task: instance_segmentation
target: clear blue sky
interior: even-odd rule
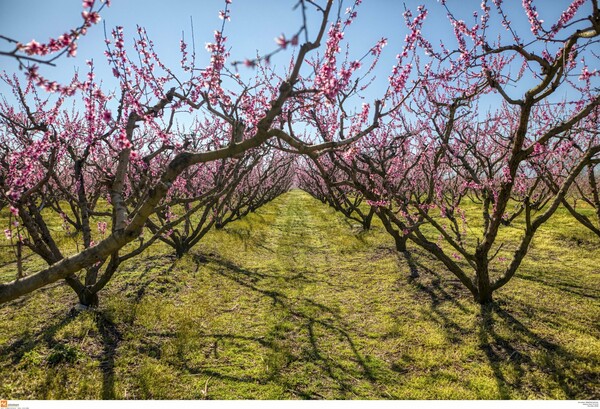
[[[102,11],[102,22],[91,29],[88,35],[80,40],[77,58],[60,58],[57,68],[43,67],[43,74],[52,79],[66,82],[78,65],[85,72],[84,61],[93,58],[97,66],[97,78],[102,78],[111,89],[115,86],[105,61],[103,23],[105,23],[108,31],[117,24],[124,26],[129,46],[137,24],[145,27],[154,41],[159,55],[167,65],[177,67],[180,59],[179,42],[183,31],[187,40],[191,38],[190,17],[193,18],[199,65],[204,67],[209,59],[203,44],[212,41],[213,30],[220,28],[222,22],[218,18],[218,11],[224,7],[224,0],[173,0],[169,1],[113,0],[111,7]],[[379,82],[367,98],[376,98],[384,87],[391,68],[395,63],[395,56],[401,49],[406,32],[402,16],[404,5],[413,10],[422,2],[431,11],[423,30],[434,45],[441,39],[453,45],[453,36],[442,6],[436,0],[365,0],[359,9],[359,16],[345,37],[350,42],[352,57],[360,57],[382,37],[387,37],[389,42],[377,72]],[[231,6],[232,18],[225,31],[231,51],[231,60],[253,57],[257,51],[268,52],[275,48],[274,38],[282,33],[292,35],[301,24],[300,12],[292,10],[295,0],[234,0]],[[57,37],[66,29],[80,25],[81,0],[0,0],[0,34],[26,42],[33,38],[43,43],[51,36]],[[537,5],[541,16],[550,26],[571,1],[567,0],[537,0]],[[473,25],[472,10],[479,10],[480,0],[448,0],[448,6],[469,24]],[[518,0],[505,0],[505,6],[521,35],[529,35],[529,26]],[[17,69],[16,61],[0,57],[0,68],[12,72]],[[276,55],[272,64],[283,65],[289,61],[289,53]],[[0,93],[6,94],[6,87],[0,83]],[[9,50],[8,45],[0,43],[3,50]]]

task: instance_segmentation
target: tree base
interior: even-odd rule
[[[85,289],[82,293],[78,294],[79,298],[79,305],[83,306],[89,309],[90,308],[98,307],[99,303],[98,293],[92,293]]]
[[[483,306],[488,306],[494,304],[493,296],[490,294],[483,297],[477,296],[475,296],[475,301],[479,304]]]
[[[79,303],[74,306],[76,307],[73,307],[74,311],[79,312],[85,311],[91,309],[92,307]]]

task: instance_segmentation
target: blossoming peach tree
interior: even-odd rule
[[[353,1],[345,11],[330,0],[297,2],[304,22],[294,34],[277,36],[277,48],[270,53],[230,65],[226,30],[232,6],[229,0],[219,14],[224,21],[207,48],[211,63],[199,70],[195,51],[181,41],[181,60],[176,68],[160,59],[146,31],[139,26],[130,48],[123,27],[114,28],[105,43],[107,60],[120,87],[109,92],[96,79],[91,61],[84,79],[77,75],[66,85],[47,80],[31,65],[25,79],[5,72],[1,78],[11,87],[16,104],[4,99],[0,107],[0,183],[3,205],[10,209],[5,234],[15,250],[17,269],[14,280],[0,284],[0,304],[64,279],[85,305],[92,305],[123,262],[136,256],[158,240],[168,243],[180,256],[198,242],[212,225],[219,228],[261,205],[297,182],[368,227],[375,213],[402,252],[407,252],[407,240],[421,246],[450,270],[481,304],[492,301],[492,293],[510,281],[520,265],[537,230],[574,189],[597,205],[596,167],[600,150],[596,127],[599,107],[597,58],[600,18],[597,0],[574,0],[551,27],[544,23],[530,0],[522,3],[530,34],[521,37],[499,0],[483,0],[471,27],[441,1],[455,35],[455,43],[435,46],[425,37],[427,9],[421,6],[404,14],[408,32],[379,99],[355,105],[372,84],[386,40],[382,38],[359,58],[353,58],[345,37],[359,13],[360,0]],[[50,53],[73,52],[75,39],[100,18],[93,2],[84,2],[83,26],[55,42],[20,44],[5,54],[23,63]],[[520,217],[523,233],[517,244],[502,244],[500,230]],[[23,267],[22,251],[31,251],[48,265],[34,272]],[[268,63],[273,54],[291,51],[289,64],[278,70]],[[480,223],[466,219],[466,208],[475,204],[480,213]],[[255,68],[247,81],[235,72],[239,64]],[[307,15],[318,15],[317,32],[309,36]],[[64,226],[60,233],[50,227],[57,214]],[[580,182],[583,169],[588,171],[589,189]]]
[[[109,282],[122,262],[136,256],[158,239],[186,250],[203,236],[207,222],[222,225],[265,202],[292,185],[294,161],[289,154],[310,154],[346,147],[372,131],[389,112],[383,101],[394,102],[395,92],[372,103],[353,119],[348,135],[330,135],[320,142],[308,132],[310,112],[334,105],[350,84],[359,89],[370,82],[359,70],[364,61],[372,60],[370,74],[385,42],[380,40],[362,60],[336,62],[345,32],[357,16],[358,0],[350,4],[346,12],[331,1],[299,1],[302,12],[310,8],[319,16],[317,31],[309,35],[306,18],[295,35],[278,37],[277,50],[244,63],[255,68],[253,77],[245,81],[227,66],[229,55],[225,31],[232,4],[225,0],[223,24],[207,47],[211,63],[199,70],[195,51],[190,54],[187,43],[181,42],[181,60],[176,70],[161,60],[144,28],[139,27],[130,48],[123,27],[114,27],[105,43],[107,60],[119,85],[117,91],[107,91],[95,77],[95,65],[91,61],[84,79],[76,75],[67,85],[46,81],[35,68],[27,71],[26,79],[5,72],[2,79],[13,89],[15,104],[4,99],[0,108],[0,181],[3,204],[11,210],[5,233],[15,248],[19,265],[13,281],[0,283],[0,303],[4,303],[63,279],[74,289],[85,306],[98,303],[98,292]],[[26,249],[44,260],[47,266],[36,271],[22,267],[21,254]],[[291,50],[290,62],[279,71],[269,64],[270,55]],[[43,56],[47,48],[18,45],[13,56],[22,62],[21,53]],[[190,217],[194,211],[207,212],[205,222]],[[50,227],[57,215],[63,223],[62,232]],[[397,92],[402,92],[403,78],[398,79]],[[322,56],[314,51],[324,47]]]
[[[508,283],[519,267],[535,234],[562,203],[575,214],[567,195],[575,189],[580,197],[597,209],[597,174],[594,170],[600,155],[597,124],[600,100],[597,69],[598,55],[594,50],[600,35],[600,14],[597,1],[573,1],[551,27],[544,24],[531,0],[524,0],[522,6],[531,34],[521,37],[511,22],[500,0],[484,1],[479,11],[473,13],[474,25],[470,27],[442,2],[456,37],[456,49],[442,44],[436,50],[419,29],[406,39],[406,47],[417,46],[422,51],[414,57],[415,85],[409,97],[401,101],[402,108],[392,112],[390,121],[367,135],[345,152],[330,152],[312,157],[321,173],[321,191],[343,185],[367,198],[401,251],[406,251],[406,240],[416,243],[444,264],[472,294],[476,301],[483,304],[492,302],[492,293]],[[502,241],[500,231],[518,217],[522,218],[522,235],[513,246]],[[337,130],[342,122],[333,120],[331,114],[321,110],[316,122]],[[405,14],[409,27],[420,24],[427,12],[421,7],[415,19],[409,11]],[[331,165],[347,174],[336,181],[322,175]],[[466,219],[466,209],[473,204],[479,205],[480,221]],[[405,75],[390,76],[390,90],[401,80],[400,86],[404,87]],[[578,219],[594,231],[598,230],[588,218],[578,215]],[[409,72],[398,63],[394,73]],[[586,183],[580,175],[585,168],[588,175]],[[331,109],[343,110],[339,105]]]

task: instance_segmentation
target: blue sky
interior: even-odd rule
[[[187,40],[191,39],[190,17],[193,19],[197,52],[200,57],[199,66],[204,67],[209,59],[203,44],[212,41],[213,30],[220,28],[222,22],[218,18],[218,11],[224,7],[224,0],[173,0],[169,1],[113,0],[111,7],[102,11],[102,22],[91,29],[88,35],[80,39],[77,57],[59,59],[57,68],[43,67],[42,73],[49,78],[66,82],[78,67],[85,71],[84,60],[95,59],[97,78],[102,78],[109,89],[115,86],[103,55],[104,47],[103,22],[109,32],[112,27],[120,25],[125,27],[125,35],[130,44],[137,24],[145,27],[153,40],[160,57],[167,65],[177,67],[180,59],[179,42],[183,31]],[[365,0],[359,9],[358,18],[346,35],[351,47],[351,57],[358,58],[366,52],[382,37],[387,37],[389,41],[377,70],[378,81],[366,97],[371,100],[378,97],[386,85],[386,80],[400,50],[406,33],[402,16],[404,5],[413,10],[423,2],[431,12],[424,26],[424,32],[434,45],[441,39],[453,44],[453,36],[442,6],[436,0]],[[234,0],[231,6],[231,21],[224,30],[231,50],[231,61],[255,56],[256,52],[269,52],[276,47],[274,38],[283,32],[289,36],[299,28],[301,21],[300,12],[292,10],[295,1],[273,0]],[[80,24],[81,1],[75,0],[0,0],[0,34],[26,42],[33,38],[41,42],[61,34],[64,30]],[[557,19],[561,11],[571,3],[567,0],[537,0],[540,16],[551,25]],[[480,0],[448,0],[448,6],[469,24],[473,25],[472,10],[479,10]],[[529,26],[518,0],[505,0],[505,6],[519,32],[523,35],[529,34]],[[17,69],[16,61],[0,57],[0,68],[12,72]],[[285,65],[290,59],[290,51],[277,55],[272,61],[274,65]],[[7,94],[5,84],[0,84],[0,93]],[[4,44],[0,43],[2,49],[10,49]]]

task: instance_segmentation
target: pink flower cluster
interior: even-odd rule
[[[107,223],[105,222],[98,222],[97,225],[98,232],[103,236],[105,235],[107,228]]]
[[[411,21],[412,13],[408,10],[404,13],[404,17],[411,32],[405,38],[402,54],[397,55],[397,63],[392,70],[392,74],[389,78],[390,85],[394,91],[398,93],[403,91],[409,76],[412,70],[412,63],[403,63],[404,59],[408,58],[410,52],[414,50],[418,42],[422,41],[421,28],[428,12],[423,6],[418,6],[419,15]]]
[[[81,35],[85,35],[88,28],[97,23],[101,20],[99,12],[92,10],[95,4],[95,0],[84,0],[83,5],[84,9],[81,14],[84,22],[80,28],[71,30],[69,33],[64,33],[56,38],[52,38],[46,43],[41,43],[33,39],[28,44],[18,44],[19,49],[28,55],[45,56],[50,54],[59,52],[68,48],[68,56],[75,57],[77,50],[77,45],[76,41]],[[104,5],[109,6],[111,0],[105,0]]]
[[[376,207],[385,207],[389,205],[389,201],[384,200],[380,200],[376,201],[367,200],[366,202],[371,206]]]
[[[320,67],[315,78],[315,85],[327,98],[331,100],[335,99],[341,88],[341,84],[337,76],[337,55],[340,51],[340,42],[344,36],[343,32],[341,29],[341,23],[339,22],[332,24],[328,32],[328,38],[323,63]]]
[[[74,81],[68,85],[62,85],[56,81],[52,81],[46,78],[39,73],[39,68],[37,65],[33,65],[27,69],[26,75],[27,79],[37,86],[43,89],[48,92],[52,93],[57,92],[65,96],[73,96],[77,89],[81,88],[81,83]]]
[[[118,145],[118,147],[122,150],[129,149],[133,146],[132,145],[131,141],[128,139],[127,134],[125,129],[123,128],[119,133],[117,136],[116,141]]]
[[[328,38],[323,62],[318,67],[314,82],[315,86],[327,99],[331,101],[335,99],[341,90],[347,87],[354,72],[362,66],[361,62],[356,60],[349,63],[345,61],[338,73],[337,66],[337,55],[340,51],[340,43],[344,36],[341,22],[339,21],[334,24],[332,24],[328,32]],[[345,23],[349,25],[352,20],[350,17]]]
[[[223,36],[221,31],[215,30],[214,35],[214,43],[207,43],[205,47],[207,51],[211,53],[210,64],[205,69],[202,74],[202,87],[209,89],[209,96],[211,103],[216,104],[218,100],[224,96],[224,91],[221,86],[221,72],[225,65],[226,59],[229,54],[225,49],[225,45],[227,38]]]
[[[531,31],[534,35],[538,35],[540,31],[543,31],[542,25],[543,21],[539,19],[539,16],[536,7],[532,5],[533,0],[522,0],[523,9],[524,8],[528,18],[531,27]]]
[[[8,171],[11,188],[5,193],[9,200],[16,202],[26,190],[33,186],[39,175],[42,170],[40,166],[40,161],[44,159],[46,154],[51,150],[51,145],[47,138],[47,134],[39,141],[35,141],[22,151],[15,151],[10,156],[10,165]],[[15,215],[16,208],[10,211]]]
[[[299,40],[298,35],[294,35],[291,39],[287,39],[283,33],[281,35],[275,38],[275,41],[278,46],[283,49],[286,49],[288,45],[294,46],[298,46]],[[245,63],[246,67],[247,66],[249,65]]]
[[[376,44],[374,47],[372,47],[370,51],[371,55],[375,56],[379,56],[381,54],[383,47],[385,47],[386,46],[388,41],[387,38],[381,38]]]
[[[597,76],[600,74],[600,72],[596,69],[592,69],[594,70],[590,71],[587,65],[584,65],[578,78],[581,81],[589,81],[592,77]]]
[[[577,12],[580,7],[585,3],[585,0],[574,0],[564,12],[561,15],[558,22],[552,26],[551,30],[552,34],[555,34],[562,28],[570,21],[571,21]]]

